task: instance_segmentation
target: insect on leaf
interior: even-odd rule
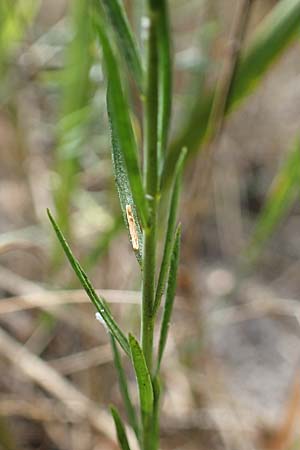
[[[130,107],[123,88],[119,68],[119,64],[116,58],[104,25],[101,17],[98,13],[94,20],[97,33],[102,47],[104,60],[106,68],[108,80],[107,103],[108,112],[112,134],[112,142],[113,146],[117,144],[117,151],[122,154],[122,159],[119,160],[120,164],[124,165],[123,173],[127,175],[128,180],[136,210],[144,227],[147,222],[147,207],[138,160],[138,154],[136,141],[129,112]]]
[[[138,261],[141,266],[142,260],[143,236],[131,189],[127,171],[123,154],[121,151],[119,141],[110,110],[110,104],[108,99],[108,111],[111,131],[112,153],[112,158],[116,185],[118,193],[124,221],[129,233],[129,237],[134,251]],[[130,211],[130,222],[128,218],[128,211]],[[135,229],[135,233],[131,232]]]

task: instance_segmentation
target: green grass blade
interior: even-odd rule
[[[254,34],[254,36],[246,50],[242,52],[241,56],[229,95],[225,113],[227,114],[235,109],[257,86],[273,63],[282,53],[285,49],[296,37],[299,31],[300,13],[300,0],[281,0],[272,10]],[[182,148],[186,145],[189,155],[199,150],[208,136],[206,132],[213,100],[213,91],[207,92],[204,96],[201,84],[201,90],[194,95],[197,99],[195,103],[191,108],[191,112],[187,119],[182,129],[171,144],[168,153],[163,172],[163,184],[166,185],[170,180],[175,167],[178,156]]]
[[[120,145],[110,108],[111,106],[108,98],[108,113],[111,132],[112,154],[112,158],[116,185],[119,197],[123,218],[129,234],[129,238],[138,261],[141,266],[142,261],[143,235],[138,216],[132,193],[123,154],[120,149]],[[130,205],[136,227],[136,231],[138,238],[138,248],[134,245],[130,231],[126,209]]]
[[[298,138],[289,154],[287,159],[273,181],[267,200],[261,213],[257,220],[254,231],[250,240],[250,243],[245,253],[246,256],[252,263],[259,254],[265,242],[270,236],[280,221],[290,208],[294,202],[296,197],[299,192],[300,180],[300,141]]]
[[[147,367],[144,355],[142,350],[138,342],[133,335],[129,335],[129,341],[132,359],[138,386],[140,401],[141,413],[143,421],[147,421],[152,412],[153,408],[153,391],[150,373]]]
[[[128,356],[130,356],[130,350],[129,346],[128,341],[124,334],[114,320],[103,298],[99,297],[92,286],[90,281],[81,266],[78,260],[74,256],[59,227],[55,221],[49,210],[47,209],[48,216],[59,241],[70,263],[80,282],[105,323],[109,332],[113,335]]]
[[[130,108],[128,101],[125,95],[121,80],[118,61],[117,61],[103,22],[98,13],[94,21],[96,30],[102,46],[103,54],[106,67],[109,84],[108,95],[108,106],[111,122],[114,126],[114,133],[118,138],[118,144],[123,155],[126,166],[126,170],[134,201],[143,225],[145,226],[147,222],[147,207],[138,160],[137,146],[129,112]]]
[[[129,422],[135,433],[138,440],[139,440],[140,432],[135,410],[132,402],[130,396],[127,383],[126,376],[121,360],[121,357],[114,338],[111,335],[111,342],[114,358],[114,365],[117,371],[120,389]]]
[[[154,317],[159,308],[161,301],[165,288],[166,281],[170,263],[172,248],[174,240],[174,235],[176,224],[177,212],[180,193],[182,172],[186,155],[186,149],[183,149],[182,153],[177,163],[175,175],[175,179],[172,191],[170,204],[168,221],[165,239],[163,254],[156,290],[155,299],[153,310],[153,315]]]
[[[258,28],[250,45],[243,53],[237,69],[230,93],[227,109],[231,109],[254,89],[272,63],[276,60],[281,53],[291,41],[294,38],[299,34],[300,8],[300,0],[281,0]]]
[[[152,440],[154,449],[158,449],[159,447],[159,438],[160,406],[160,395],[161,389],[160,382],[158,376],[155,376],[152,381],[154,397],[153,411],[152,420],[152,430],[153,436]]]
[[[160,5],[158,23],[158,33],[159,37],[158,41],[159,63],[158,69],[159,71],[159,98],[158,121],[158,153],[160,170],[161,172],[163,159],[167,149],[168,135],[171,116],[172,102],[172,69],[171,46],[171,41],[169,19],[168,4],[166,0],[161,0]]]
[[[177,228],[175,236],[169,273],[167,290],[166,294],[166,298],[162,320],[159,343],[158,353],[157,374],[160,368],[161,362],[167,339],[169,325],[173,307],[175,297],[177,281],[177,275],[179,260],[180,243],[181,233],[181,227],[180,224]]]
[[[91,110],[90,102],[92,86],[91,87],[90,70],[93,62],[92,43],[94,39],[91,22],[85,13],[88,8],[89,0],[73,0],[70,4],[71,21],[73,38],[67,48],[66,65],[60,76],[61,93],[60,118],[57,130],[57,145],[55,151],[55,170],[58,175],[58,181],[54,187],[54,196],[56,213],[63,232],[69,237],[71,236],[70,211],[71,203],[78,184],[78,173],[80,165],[80,150],[83,146],[87,131]],[[56,262],[56,254],[53,261]]]
[[[111,412],[115,425],[118,439],[120,446],[122,450],[130,450],[130,448],[127,437],[125,427],[119,414],[119,413],[115,407],[111,406],[110,408]]]
[[[102,3],[109,17],[116,35],[119,49],[119,51],[128,67],[129,70],[136,82],[141,92],[143,89],[143,72],[142,65],[136,42],[131,30],[124,7],[122,0],[102,0]]]

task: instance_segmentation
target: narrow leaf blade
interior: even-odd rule
[[[272,184],[265,204],[258,218],[248,247],[245,253],[248,259],[253,262],[261,250],[263,245],[271,235],[278,224],[292,205],[295,200],[296,196],[299,191],[300,179],[300,140],[298,138],[291,150],[284,164],[275,177]]]
[[[132,402],[130,396],[127,383],[126,376],[122,363],[120,354],[116,344],[115,339],[111,335],[111,342],[114,358],[114,364],[118,375],[119,385],[123,400],[129,422],[135,433],[138,440],[139,440],[140,432],[135,410]]]
[[[108,111],[110,120],[114,127],[114,134],[117,138],[119,147],[124,159],[126,166],[126,170],[134,201],[143,225],[146,225],[147,219],[147,207],[137,155],[137,147],[131,120],[129,113],[130,109],[128,101],[125,95],[121,80],[121,76],[119,70],[119,65],[117,61],[103,22],[98,13],[95,22],[95,26],[102,48],[109,84],[107,96]]]
[[[54,197],[56,213],[63,231],[68,237],[72,232],[70,217],[71,203],[78,186],[78,166],[80,162],[81,150],[85,145],[85,141],[90,120],[91,108],[90,104],[92,87],[90,73],[94,58],[91,50],[94,39],[91,21],[83,14],[88,8],[89,0],[73,0],[70,4],[70,22],[73,37],[66,50],[66,58],[65,67],[59,76],[60,92],[60,110],[57,131],[57,143],[54,155],[54,169],[58,177],[58,181],[55,185],[54,192]],[[54,263],[58,263],[55,247]]]
[[[132,360],[134,368],[138,386],[140,400],[140,404],[142,417],[144,421],[151,415],[153,408],[153,391],[150,373],[149,373],[143,352],[138,342],[133,335],[129,335],[129,343],[131,351]]]
[[[127,437],[125,427],[120,416],[118,411],[115,407],[111,406],[110,408],[113,419],[115,424],[118,440],[122,450],[130,450],[130,448]]]
[[[127,355],[130,355],[130,351],[128,341],[124,334],[119,327],[113,318],[103,298],[99,297],[92,286],[90,281],[81,266],[78,260],[74,256],[64,236],[59,227],[55,221],[48,208],[47,213],[54,230],[69,261],[74,271],[90,299],[100,314],[107,327],[109,331],[115,338],[119,343]]]
[[[171,45],[168,4],[166,0],[162,0],[159,5],[160,7],[158,13],[158,32],[159,38],[158,42],[159,62],[159,98],[158,121],[158,151],[160,167],[161,172],[163,162],[167,149],[168,137],[172,105],[172,68]]]
[[[129,24],[124,6],[122,0],[102,0],[102,2],[108,15],[117,38],[119,51],[133,76],[141,92],[142,91],[143,85],[143,70],[141,60],[135,39]]]
[[[235,77],[229,97],[227,109],[231,109],[248,94],[252,92],[267,70],[291,41],[294,38],[299,34],[300,8],[300,0],[282,0],[273,9],[256,31],[254,37],[249,46],[243,53],[237,69]]]
[[[136,208],[131,189],[127,171],[123,154],[121,150],[116,128],[114,124],[113,118],[111,115],[110,103],[109,100],[107,104],[108,108],[108,114],[111,132],[112,154],[112,159],[115,177],[115,181],[118,193],[124,221],[128,231],[130,240],[137,259],[141,266],[142,262],[143,234],[140,225]],[[130,232],[126,209],[129,205],[131,209],[135,223],[138,240],[138,249],[133,244]]]
[[[177,228],[175,236],[172,254],[167,290],[166,294],[166,298],[163,315],[160,334],[158,353],[158,359],[157,372],[158,374],[162,359],[167,339],[170,320],[173,308],[176,290],[177,280],[177,276],[179,260],[181,229],[180,224]]]
[[[281,0],[263,21],[255,33],[251,42],[245,51],[243,51],[240,60],[231,88],[229,95],[225,113],[227,114],[231,112],[257,87],[272,64],[282,53],[286,48],[296,37],[299,30],[300,12],[300,0]],[[201,89],[195,96],[197,99],[183,127],[169,147],[167,158],[164,165],[163,176],[163,183],[165,187],[170,179],[175,167],[177,159],[182,147],[187,146],[189,155],[201,149],[205,139],[209,137],[206,132],[214,95],[213,91],[209,91],[203,96],[202,84]]]
[[[161,388],[160,384],[159,377],[156,375],[152,381],[154,397],[153,411],[152,420],[152,434],[153,448],[156,448],[155,449],[159,447],[159,433],[160,411],[160,398]]]
[[[169,212],[168,221],[165,239],[163,255],[156,290],[154,306],[153,311],[154,316],[159,308],[161,301],[165,288],[166,280],[170,264],[171,255],[174,238],[174,234],[176,225],[177,212],[180,192],[181,185],[181,181],[185,158],[187,152],[186,148],[183,149],[177,164],[175,172],[175,179],[172,191]]]

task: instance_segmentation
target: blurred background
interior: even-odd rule
[[[51,208],[96,287],[111,302],[114,313],[127,331],[138,327],[139,271],[123,226],[112,173],[105,101],[106,82],[102,70],[101,57],[87,12],[89,0],[2,0],[0,6],[0,426],[0,448],[11,450],[69,450],[116,449],[113,439],[114,433],[107,409],[110,402],[121,403],[108,340],[104,329],[94,319],[94,310],[77,283],[49,225],[45,208]],[[177,299],[163,371],[166,392],[162,407],[161,449],[184,450],[300,449],[300,330],[299,326],[300,310],[300,154],[298,137],[300,112],[299,26],[297,31],[252,91],[222,123],[222,133],[209,144],[213,149],[211,176],[202,183],[200,175],[205,151],[198,156],[199,144],[193,133],[202,124],[195,122],[187,138],[194,151],[187,165],[180,216],[183,226],[183,237]],[[173,41],[174,85],[171,149],[177,147],[186,124],[215,82],[229,58],[240,0],[170,0]],[[245,36],[239,45],[246,49],[256,31],[284,0],[254,0],[251,5],[244,28]],[[126,0],[128,15],[142,46],[142,1]],[[138,123],[141,112],[136,101],[136,134],[141,135]],[[134,377],[131,373],[134,396]]]

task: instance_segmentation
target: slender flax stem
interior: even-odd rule
[[[143,272],[143,286],[142,293],[143,297],[142,306],[142,346],[147,364],[150,372],[152,365],[153,329],[153,322],[152,313],[155,291],[155,274],[156,240],[158,189],[158,166],[157,147],[158,105],[158,62],[157,39],[157,16],[154,9],[149,4],[149,18],[148,55],[146,72],[146,89],[145,112],[144,125],[145,123],[144,138],[144,180],[147,199],[149,207],[150,217],[148,226],[144,231]]]
[[[148,226],[144,230],[143,267],[142,306],[141,334],[142,346],[148,368],[151,374],[152,367],[153,345],[153,332],[154,328],[153,309],[155,293],[155,273],[156,261],[157,227],[158,181],[158,71],[157,14],[155,10],[155,5],[150,0],[148,7],[149,22],[147,56],[146,79],[146,91],[144,121],[144,178],[145,188],[150,215]],[[152,419],[143,424],[143,450],[154,450],[153,446],[152,429]]]

